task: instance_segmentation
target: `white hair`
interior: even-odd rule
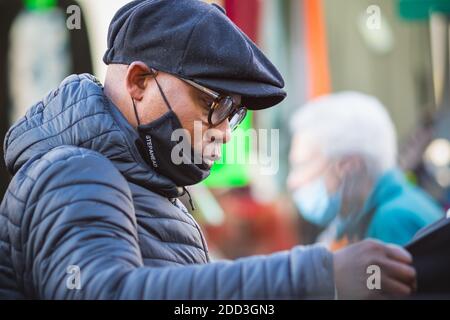
[[[315,98],[297,111],[292,119],[291,126],[293,134],[300,134],[310,137],[318,144],[325,156],[331,159],[338,159],[348,155],[359,155],[364,159],[369,170],[376,176],[394,167],[397,161],[397,145],[395,128],[388,113],[382,104],[374,97],[355,92],[343,92]]]

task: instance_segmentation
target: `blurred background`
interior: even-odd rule
[[[450,204],[450,124],[448,74],[449,54],[448,13],[450,8],[448,0],[224,0],[214,1],[225,8],[229,17],[262,49],[281,72],[286,82],[288,98],[275,108],[248,115],[240,131],[250,128],[279,128],[279,169],[276,174],[262,175],[252,166],[244,164],[216,164],[211,175],[203,184],[190,188],[197,208],[193,213],[204,229],[213,255],[218,258],[230,258],[267,253],[313,242],[317,233],[316,228],[303,220],[296,210],[286,189],[286,178],[289,170],[288,155],[291,138],[288,125],[291,114],[310,99],[328,93],[345,90],[356,90],[375,96],[387,107],[398,132],[399,162],[411,182],[425,188],[446,210]],[[0,137],[2,141],[7,130],[30,106],[52,89],[69,74],[89,72],[103,81],[106,69],[101,59],[106,48],[106,35],[109,22],[117,9],[129,1],[119,0],[0,0]],[[254,153],[265,147],[250,138],[238,151],[248,154]],[[0,197],[4,194],[10,178],[1,160],[0,169]],[[380,19],[380,27],[375,33],[366,27],[367,19],[373,15]],[[67,27],[68,19],[75,19],[73,13],[80,12],[79,27],[71,30]]]

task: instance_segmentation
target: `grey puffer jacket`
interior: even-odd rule
[[[0,206],[0,298],[67,299],[254,299],[287,298],[332,298],[334,294],[332,255],[322,247],[298,247],[288,252],[240,259],[234,262],[209,262],[207,247],[199,227],[178,199],[180,189],[166,178],[154,172],[141,157],[135,143],[138,135],[120,112],[104,94],[101,84],[91,75],[71,75],[55,90],[31,108],[8,132],[4,143],[5,161],[13,178]]]

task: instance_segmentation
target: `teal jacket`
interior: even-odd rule
[[[436,221],[444,216],[444,212],[438,205],[429,195],[419,188],[409,183],[403,173],[399,170],[395,169],[388,172],[381,177],[376,184],[365,206],[364,214],[358,220],[358,228],[362,233],[363,238],[371,238],[378,239],[385,242],[401,245],[405,245],[411,240],[418,230]]]

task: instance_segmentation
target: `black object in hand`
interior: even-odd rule
[[[417,294],[450,294],[450,219],[444,218],[420,230],[411,241],[404,247],[413,255],[413,264],[417,273]]]

